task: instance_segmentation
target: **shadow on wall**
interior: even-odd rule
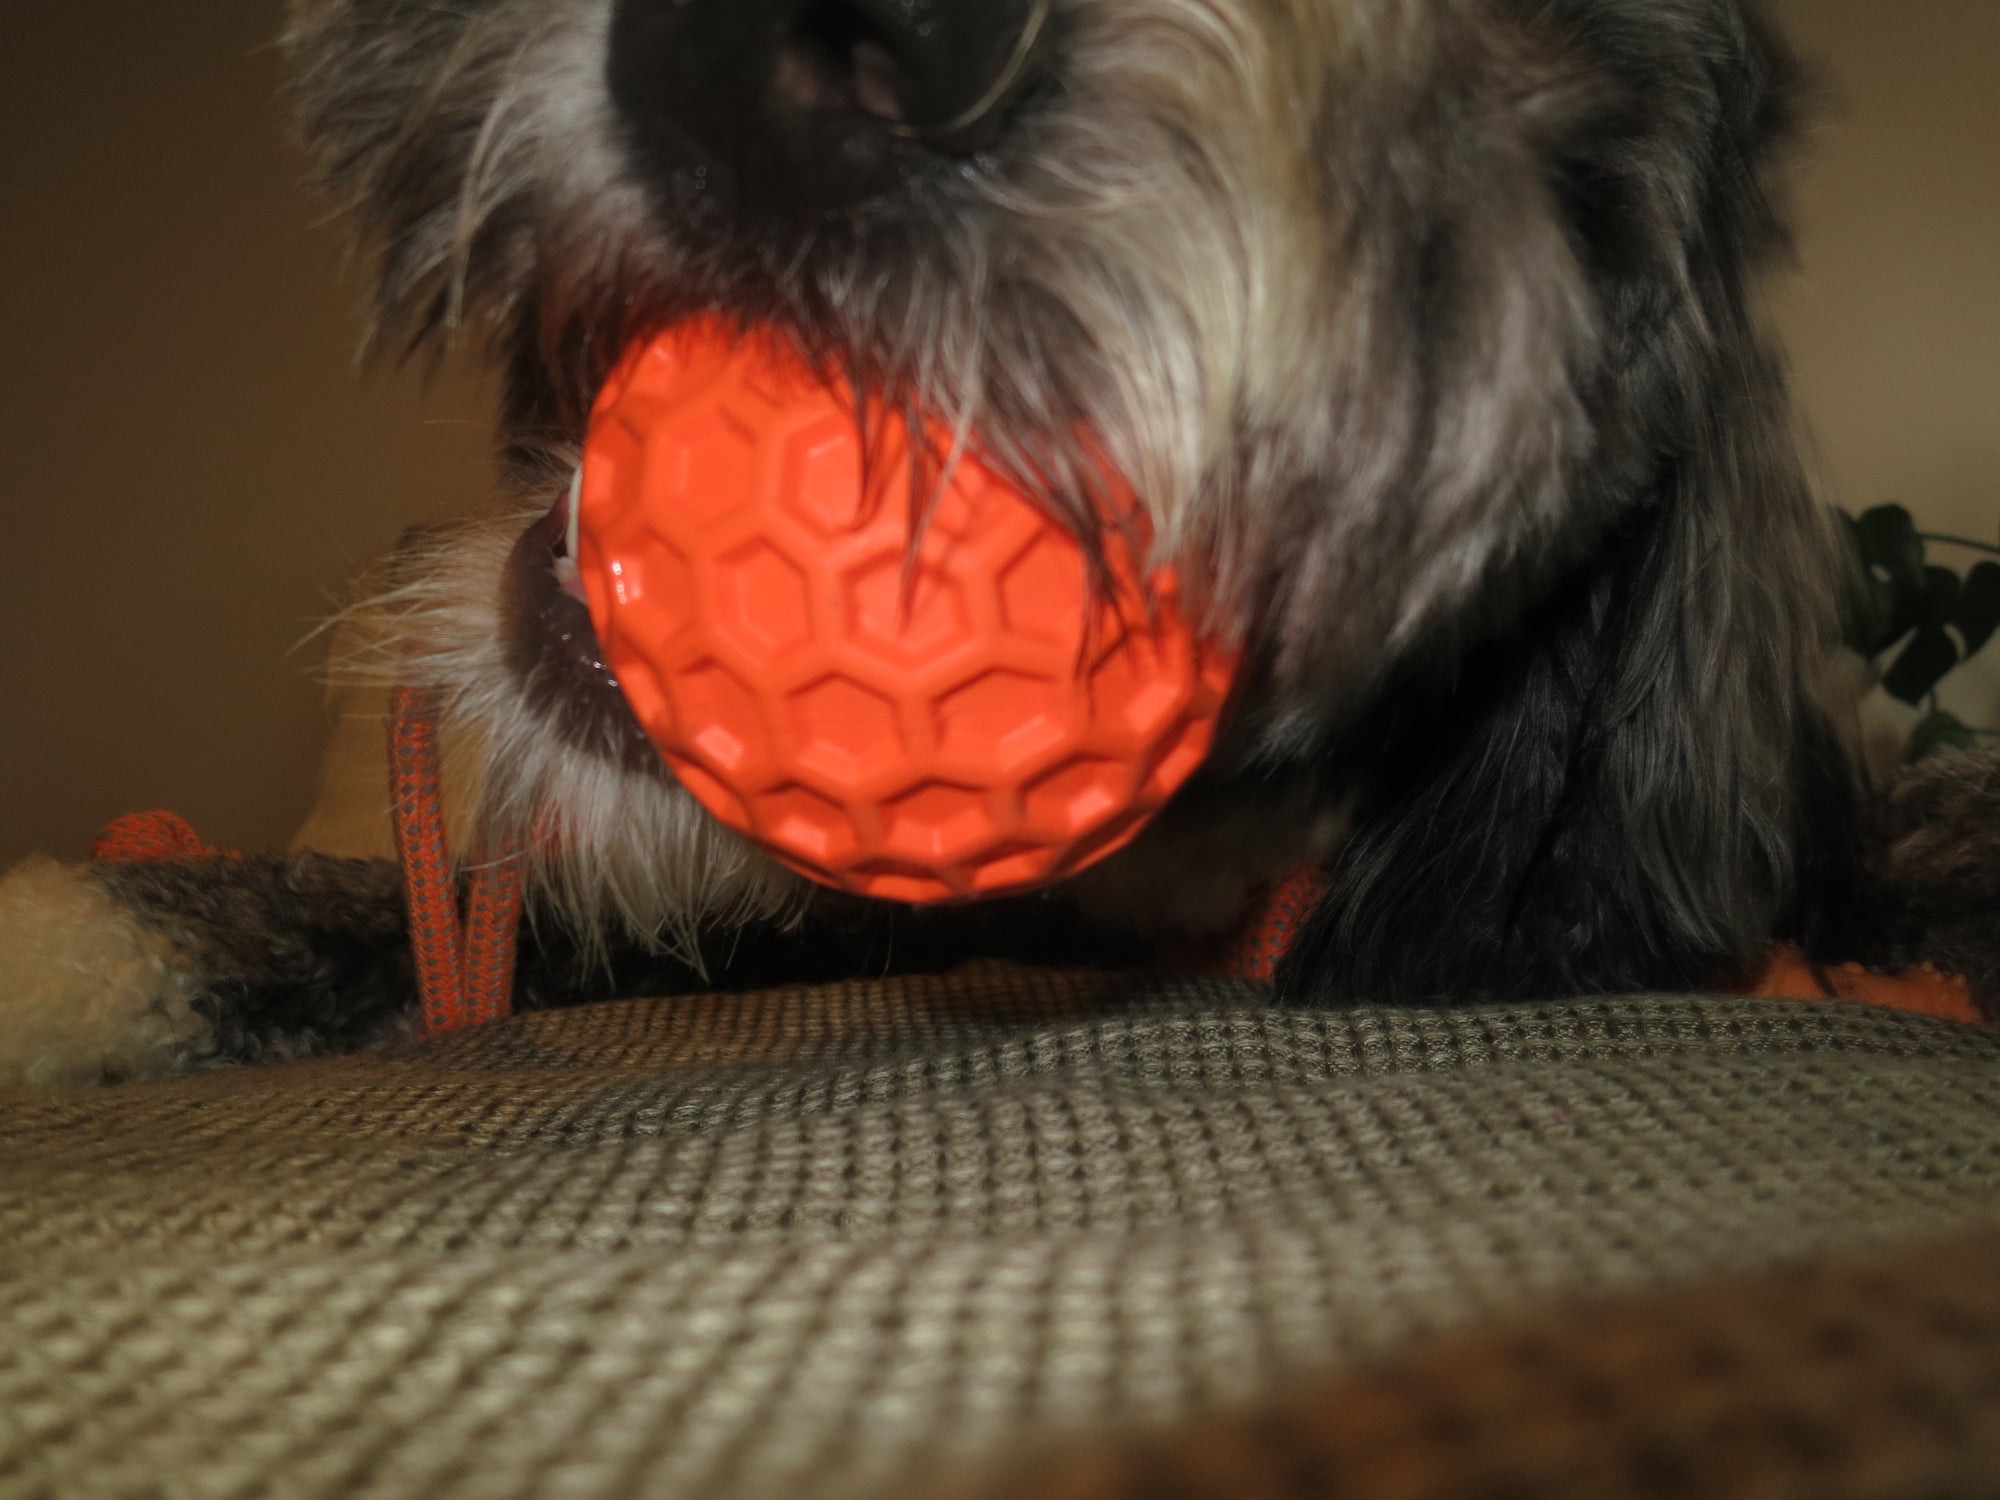
[[[353,379],[356,280],[340,281],[340,244],[293,185],[299,162],[283,145],[272,0],[212,0],[193,6],[102,0],[93,6],[17,6],[0,59],[0,222],[0,329],[11,373],[0,428],[14,492],[0,593],[0,693],[9,732],[0,739],[0,864],[36,848],[74,858],[103,820],[138,807],[173,806],[216,842],[249,848],[282,842],[306,809],[325,718],[311,676],[318,649],[293,650],[357,566],[386,547],[404,524],[477,503],[487,476],[484,400],[471,380]],[[2000,54],[2000,7],[1987,0],[1789,0],[1779,8],[1827,68],[1842,109],[1819,133],[1802,192],[1805,276],[1777,296],[1833,497],[1855,509],[1901,498],[1932,528],[1993,536],[2000,504],[2000,99],[1989,83]],[[2000,719],[1990,679],[1960,709],[1981,723]]]
[[[306,806],[322,723],[315,648],[296,649],[357,566],[389,545],[404,524],[476,501],[488,473],[484,401],[465,379],[355,379],[357,278],[343,278],[341,241],[295,186],[301,163],[286,143],[272,35],[280,7],[269,0],[205,0],[192,6],[105,0],[88,6],[28,5],[10,11],[0,66],[0,337],[10,377],[0,436],[9,464],[8,544],[0,565],[0,671],[0,867],[34,849],[73,858],[108,817],[158,805],[184,812],[211,841],[247,848],[280,842]]]

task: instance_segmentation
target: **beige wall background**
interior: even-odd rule
[[[476,504],[488,473],[483,390],[465,373],[355,377],[357,280],[342,276],[340,241],[299,193],[277,103],[276,0],[204,0],[194,7],[102,0],[98,4],[16,6],[0,61],[0,449],[6,472],[0,587],[0,865],[34,849],[75,858],[99,825],[117,813],[165,805],[186,814],[210,840],[243,848],[280,843],[306,811],[324,718],[305,636],[355,569],[411,522]],[[1804,265],[1775,295],[1829,494],[1854,508],[1900,498],[1930,526],[2000,540],[2000,43],[2000,0],[1790,0],[1780,7],[1822,67],[1833,98],[1799,188]],[[2000,675],[1958,693],[1955,704],[1984,723],[2000,722]]]
[[[1855,511],[1892,500],[1907,504],[1923,528],[2000,544],[2000,82],[2000,0],[1779,0],[1777,8],[1819,67],[1826,99],[1796,185],[1801,265],[1774,288],[1773,311],[1791,353],[1800,407],[1825,496]],[[2000,646],[1989,646],[1971,667],[1947,680],[1941,697],[1970,724],[2000,728]],[[1916,716],[1878,693],[1869,705],[1871,727],[1907,726]],[[1937,547],[1934,560],[1962,569],[1980,554]]]

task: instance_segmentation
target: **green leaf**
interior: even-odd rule
[[[1858,518],[1838,510],[1853,561],[1842,625],[1846,642],[1869,659],[1882,655],[1922,623],[1944,623],[1937,615],[1946,591],[1957,579],[1931,579],[1924,564],[1924,544],[1908,511],[1900,505],[1884,505],[1865,512]]]
[[[1913,706],[1921,704],[1942,677],[1958,664],[1960,658],[1957,646],[1941,626],[1927,623],[1920,626],[1883,676],[1883,686],[1893,697]]]
[[[1889,580],[1879,568],[1868,574],[1868,580],[1875,593],[1875,600],[1868,618],[1879,627],[1866,646],[1864,654],[1875,657],[1887,651],[1928,620],[1929,595],[1923,586],[1913,587],[1904,579]]]
[[[1935,709],[1924,717],[1911,731],[1908,758],[1912,763],[1944,751],[1975,749],[1978,744],[1977,735],[1956,716],[1942,709]]]
[[[1951,623],[1957,627],[1964,640],[1964,655],[1969,658],[1980,650],[2000,626],[2000,562],[1982,561],[1974,566],[1966,576],[1952,611]]]
[[[1924,546],[1911,515],[1905,507],[1891,504],[1871,508],[1859,516],[1857,525],[1863,557],[1870,566],[1883,570],[1898,588],[1921,594],[1925,584]]]
[[[1946,567],[1931,565],[1924,569],[1924,595],[1920,617],[1921,623],[1942,626],[1954,623],[1954,610],[1962,589],[1962,583],[1957,573]]]
[[[1912,622],[1906,618],[1895,588],[1880,576],[1870,572],[1861,575],[1854,598],[1850,602],[1845,637],[1848,644],[1862,655],[1871,659],[1881,654],[1909,632]]]

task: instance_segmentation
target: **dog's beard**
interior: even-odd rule
[[[666,952],[700,969],[702,931],[759,919],[785,921],[803,909],[805,883],[709,816],[656,760],[635,756],[615,710],[577,727],[554,722],[573,689],[543,681],[515,661],[522,622],[507,617],[508,578],[540,511],[516,511],[440,527],[412,537],[362,587],[360,598],[335,621],[331,676],[346,688],[384,690],[406,685],[427,689],[436,705],[452,843],[463,858],[519,860],[532,914],[552,920],[598,959],[628,943]]]

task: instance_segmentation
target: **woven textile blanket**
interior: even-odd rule
[[[1983,1029],[1846,1004],[1668,996],[1446,1011],[1279,1012],[1254,985],[984,968],[939,977],[540,1013],[390,1054],[214,1073],[161,1083],[0,1097],[0,1497],[63,1497],[587,1497],[1732,1495],[2000,1494],[2000,1038]]]

